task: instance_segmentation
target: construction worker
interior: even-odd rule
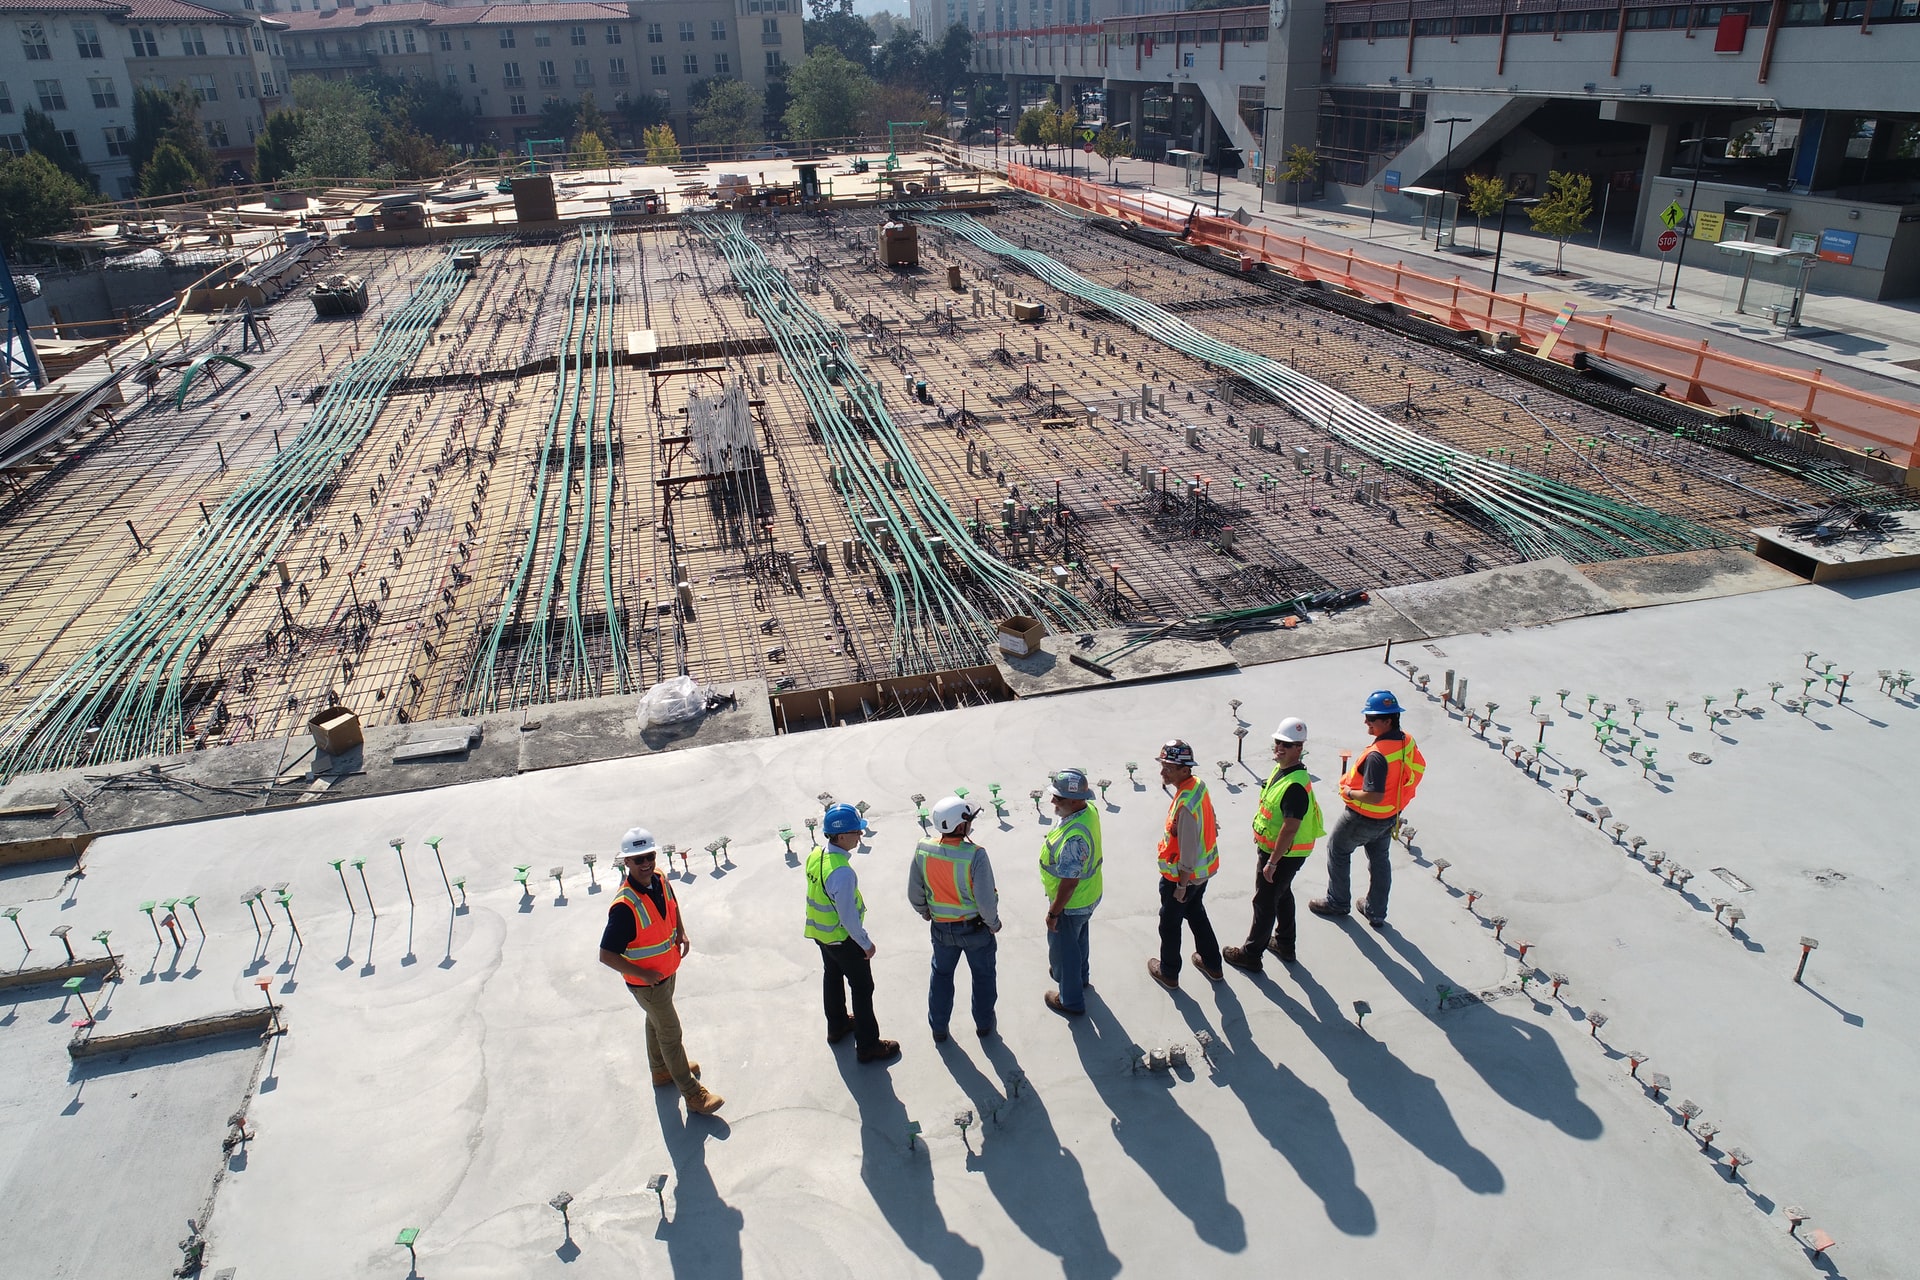
[[[1366,848],[1370,877],[1368,898],[1361,903],[1361,913],[1374,929],[1385,929],[1392,870],[1388,858],[1391,835],[1398,817],[1414,797],[1425,770],[1425,760],[1415,744],[1400,728],[1402,708],[1393,693],[1382,689],[1368,696],[1363,715],[1373,742],[1340,780],[1340,793],[1346,807],[1332,831],[1328,844],[1329,879],[1326,896],[1308,903],[1312,912],[1334,918],[1348,916],[1351,907],[1350,860],[1354,847]]]
[[[1085,1014],[1084,991],[1090,979],[1090,919],[1102,896],[1102,858],[1099,814],[1089,803],[1095,798],[1083,769],[1067,768],[1050,775],[1049,793],[1057,821],[1044,838],[1039,861],[1041,883],[1049,898],[1046,919],[1051,974],[1059,988],[1044,995],[1046,1006],[1062,1016],[1079,1017]]]
[[[1252,835],[1259,855],[1254,888],[1253,916],[1245,946],[1224,948],[1225,961],[1254,974],[1262,972],[1263,951],[1270,950],[1285,964],[1296,960],[1296,916],[1292,882],[1325,829],[1309,775],[1302,762],[1308,734],[1303,720],[1284,718],[1273,732],[1273,768],[1262,789]]]
[[[706,1089],[698,1080],[700,1065],[687,1059],[683,1046],[681,1025],[673,1004],[676,972],[690,945],[673,889],[654,871],[658,847],[652,834],[642,827],[629,830],[620,843],[620,859],[626,874],[609,910],[608,922],[600,944],[600,962],[621,975],[644,1014],[647,1053],[655,1087],[677,1086],[692,1114],[710,1115],[720,1110],[725,1098]]]
[[[977,1035],[984,1039],[995,1030],[997,932],[1001,926],[992,871],[986,853],[969,840],[972,822],[981,809],[962,798],[950,795],[935,803],[929,816],[938,838],[919,843],[909,877],[908,894],[911,907],[931,923],[932,961],[929,991],[929,1022],[935,1042],[946,1042],[955,992],[954,975],[963,952],[969,963],[972,985],[972,1014]]]
[[[1167,990],[1177,989],[1181,961],[1179,953],[1183,921],[1191,928],[1196,948],[1191,962],[1214,982],[1223,980],[1221,951],[1203,901],[1208,882],[1218,869],[1217,828],[1214,811],[1204,783],[1193,775],[1195,757],[1189,744],[1177,739],[1165,743],[1158,756],[1162,785],[1173,795],[1157,855],[1160,874],[1160,956],[1147,962],[1148,973]]]
[[[823,963],[823,998],[830,1046],[853,1034],[859,1062],[886,1062],[901,1055],[898,1042],[880,1039],[873,1004],[874,981],[870,962],[878,950],[863,926],[865,906],[847,851],[857,847],[868,826],[854,805],[838,803],[826,809],[821,826],[828,844],[811,849],[806,864],[806,936],[818,943]],[[848,1016],[847,989],[851,989],[853,1014]]]

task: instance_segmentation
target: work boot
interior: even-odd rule
[[[700,1085],[697,1093],[686,1095],[686,1103],[689,1113],[705,1116],[714,1115],[724,1104],[725,1098]]]
[[[1250,947],[1228,946],[1222,950],[1223,959],[1236,967],[1253,974],[1260,974],[1264,971],[1258,951]]]
[[[1345,917],[1351,913],[1348,908],[1335,908],[1328,898],[1312,899],[1308,904],[1309,910],[1317,915],[1330,918],[1338,918]]]
[[[1190,960],[1195,969],[1201,972],[1213,982],[1218,983],[1224,980],[1224,972],[1219,967],[1209,967],[1203,962],[1200,953],[1196,952],[1191,955]]]
[[[1276,939],[1267,942],[1267,949],[1284,963],[1294,963],[1297,959],[1295,951],[1292,947],[1282,947]]]
[[[656,1088],[673,1085],[675,1081],[670,1071],[663,1069],[653,1071],[653,1083]],[[694,1077],[698,1078],[700,1074],[700,1064],[696,1061],[689,1060],[688,1065],[689,1071]]]
[[[898,1042],[884,1039],[877,1042],[871,1050],[864,1050],[857,1053],[857,1060],[862,1063],[886,1062],[900,1056],[902,1051]]]
[[[1047,1007],[1056,1013],[1069,1018],[1076,1018],[1084,1016],[1085,1009],[1072,1009],[1065,1006],[1056,990],[1046,992],[1043,998]]]
[[[1164,975],[1161,968],[1160,962],[1156,957],[1147,961],[1147,970],[1150,976],[1159,984],[1168,991],[1176,991],[1178,987],[1177,977],[1169,978]]]

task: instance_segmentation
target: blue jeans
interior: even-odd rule
[[[1048,933],[1050,972],[1057,985],[1061,1004],[1065,1009],[1083,1013],[1085,1005],[1084,987],[1090,980],[1090,923],[1091,913],[1079,915],[1062,915],[1057,921],[1057,928]]]
[[[1367,899],[1360,903],[1361,914],[1373,922],[1386,919],[1392,872],[1389,860],[1390,840],[1395,818],[1375,819],[1362,816],[1348,808],[1338,819],[1329,837],[1327,852],[1329,875],[1326,897],[1328,906],[1337,912],[1346,912],[1351,906],[1350,862],[1355,847],[1365,847],[1369,868],[1369,891]]]
[[[929,989],[929,1022],[932,1029],[944,1034],[947,1030],[955,998],[955,973],[964,952],[970,968],[972,992],[972,1013],[976,1030],[992,1030],[995,1025],[994,1011],[997,995],[996,970],[997,940],[984,924],[951,924],[936,922],[931,925],[932,959]]]

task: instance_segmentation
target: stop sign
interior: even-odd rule
[[[1679,245],[1679,234],[1675,231],[1670,229],[1662,232],[1657,241],[1658,250],[1664,254],[1672,252]]]

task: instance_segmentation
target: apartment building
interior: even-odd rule
[[[133,195],[135,178],[129,157],[133,128],[133,92],[138,87],[190,86],[200,101],[200,119],[209,146],[220,163],[250,170],[253,141],[285,90],[288,72],[278,51],[279,23],[254,9],[254,0],[220,0],[207,6],[183,0],[0,0],[0,145],[16,155],[26,154],[23,114],[30,106],[51,116],[70,155],[84,163],[99,177],[103,194],[114,197]]]

